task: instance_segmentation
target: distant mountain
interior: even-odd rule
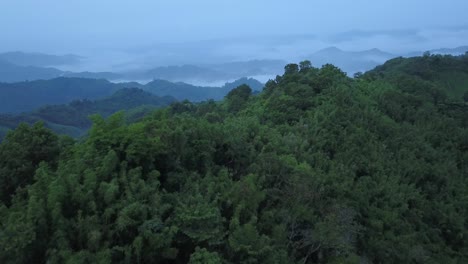
[[[6,112],[15,113],[27,111],[31,111],[41,106],[49,104],[61,104],[68,103],[74,100],[83,99],[87,99],[92,100],[109,96],[114,92],[122,88],[129,87],[136,87],[147,91],[159,96],[172,96],[179,100],[201,101],[211,99],[220,100],[232,89],[242,84],[248,84],[255,90],[262,90],[263,84],[253,79],[243,78],[232,83],[227,83],[222,87],[207,87],[195,86],[184,83],[174,83],[162,80],[156,80],[145,85],[137,83],[112,83],[106,80],[102,79],[70,78],[61,77],[56,79],[11,83],[0,83],[0,112]]]
[[[162,80],[155,80],[146,84],[143,89],[152,93],[159,96],[164,95],[170,95],[174,97],[178,100],[184,100],[186,99],[192,101],[202,101],[208,99],[221,99],[226,93],[224,90],[218,87],[204,87],[196,86],[180,82],[174,83],[168,81]]]
[[[11,52],[0,53],[0,61],[8,62],[20,66],[29,66],[44,67],[64,65],[69,65],[79,63],[82,58],[79,56],[71,54],[63,55],[52,55],[40,53],[28,53],[17,51]]]
[[[386,59],[390,57],[394,57],[396,55],[376,48],[375,48],[367,50],[354,52],[355,54],[360,55],[364,57],[371,58],[375,58],[378,60]]]
[[[462,55],[468,52],[468,46],[459,46],[461,47],[454,48],[450,48],[436,49],[431,51],[432,53],[439,54],[457,55]]]
[[[336,47],[328,47],[330,48],[323,49],[312,54],[306,57],[311,61],[313,65],[320,67],[320,66],[328,63],[339,67],[343,70],[349,74],[352,74],[359,71],[363,72],[373,68],[389,59],[396,57],[396,55],[376,49],[373,49],[361,51],[345,51],[340,49]]]
[[[456,56],[458,55],[462,55],[468,52],[468,46],[459,46],[461,47],[451,48],[442,48],[429,50],[429,53],[433,54],[450,55]],[[404,57],[414,57],[421,56],[427,51],[414,51],[416,52],[412,52],[405,54],[401,55]]]
[[[65,78],[61,77],[56,79],[31,81],[12,83],[0,83],[0,112],[17,112],[30,111],[43,105],[50,104],[61,104],[70,102],[79,99],[95,99],[109,96],[115,91],[122,87],[105,80],[78,78]]]
[[[279,60],[259,60],[235,62],[220,64],[171,66],[157,67],[152,69],[118,73],[114,72],[77,72],[63,71],[52,67],[32,66],[25,66],[26,62],[19,59],[7,61],[0,58],[0,82],[6,82],[10,83],[17,82],[39,80],[46,80],[61,77],[88,78],[114,80],[167,80],[171,82],[179,82],[194,83],[198,82],[207,83],[238,79],[246,76],[249,77],[265,75],[264,76],[281,74],[284,66],[286,62]],[[42,56],[56,58],[51,55],[39,54]],[[4,53],[8,55],[17,53]],[[18,62],[18,65],[12,62]],[[33,63],[39,65],[42,63]]]
[[[400,56],[405,57],[414,57],[423,55],[424,51],[419,51],[403,54],[395,54],[387,52],[375,48],[361,51],[347,51],[334,47],[329,47],[318,51],[306,57],[306,58],[310,60],[314,66],[320,67],[321,65],[329,63],[339,67],[350,75],[357,72],[364,72],[372,69],[384,63],[389,60]],[[468,45],[455,48],[445,48],[430,50],[429,53],[434,54],[461,55],[468,51]]]
[[[159,107],[167,106],[176,100],[175,98],[166,96],[162,97],[156,96],[148,92],[135,88],[125,88],[117,91],[112,95],[103,99],[95,100],[75,100],[68,104],[54,105],[47,105],[31,112],[19,114],[0,114],[0,141],[7,129],[15,128],[20,122],[24,122],[32,124],[38,121],[44,121],[47,126],[56,132],[61,134],[65,134],[76,137],[82,135],[92,124],[89,116],[93,114],[98,114],[106,118],[117,111],[128,110],[126,118],[135,119]]]
[[[29,66],[23,66],[0,60],[0,82],[5,82],[10,83],[26,81],[41,80],[47,80],[60,77],[70,77],[83,78],[102,79],[113,80],[118,79],[122,77],[119,73],[105,72],[76,72],[62,71],[58,69],[54,68],[47,67]]]
[[[188,100],[196,102],[202,101],[210,99],[219,100],[223,98],[229,91],[243,84],[248,84],[255,92],[255,90],[259,91],[263,89],[263,84],[254,79],[250,78],[242,78],[232,83],[227,83],[222,87],[208,87],[196,86],[180,82],[176,83],[172,83],[168,81],[162,80],[155,80],[143,86],[143,89],[152,93],[160,96],[165,95],[169,95],[174,97],[179,100]]]
[[[85,71],[87,72],[64,72],[62,75],[63,77],[80,78],[100,79],[113,80],[119,79],[124,77],[120,74],[111,72],[91,72]]]
[[[0,60],[0,82],[16,82],[29,80],[48,79],[56,78],[62,75],[64,73],[58,69],[52,68],[48,68],[32,66],[21,66],[13,64],[9,62],[3,61]]]
[[[184,65],[180,66],[172,66],[158,67],[148,70],[140,72],[135,72],[127,74],[129,79],[162,79],[170,81],[184,81],[197,80],[210,81],[225,80],[229,79],[229,75],[225,73],[214,70],[211,69],[193,65]]]
[[[264,84],[255,79],[251,78],[244,77],[234,81],[226,83],[222,88],[227,90],[231,90],[240,86],[241,85],[245,84],[249,86],[253,91],[262,91],[264,86]]]
[[[156,79],[167,80],[173,82],[191,82],[195,81],[210,82],[223,81],[232,79],[236,79],[247,76],[250,77],[262,75],[270,75],[274,76],[283,72],[283,68],[286,63],[285,61],[277,60],[253,60],[251,61],[243,61],[218,64],[196,65],[168,66],[158,67],[148,70],[142,70],[124,73],[122,73],[124,79],[135,80]]]
[[[242,61],[225,63],[221,64],[204,65],[213,70],[224,72],[232,77],[237,78],[244,76],[270,75],[275,75],[283,73],[284,66],[288,62],[281,60],[252,60],[248,61]]]
[[[356,72],[364,72],[372,69],[384,63],[389,60],[400,56],[405,57],[415,57],[424,55],[424,51],[419,51],[403,54],[395,54],[387,52],[374,48],[374,49],[359,51],[345,51],[335,47],[329,47],[318,51],[306,57],[316,66],[320,66],[324,64],[329,63],[339,67],[350,75]],[[468,45],[455,48],[445,48],[430,50],[431,55],[432,54],[461,55],[468,51]]]

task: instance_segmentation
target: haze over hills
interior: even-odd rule
[[[64,71],[57,68],[49,67],[49,62],[59,62],[68,63],[59,56],[49,55],[36,53],[32,55],[24,53],[14,52],[16,53],[6,53],[5,57],[11,57],[13,58],[3,60],[0,56],[0,82],[16,82],[38,80],[45,80],[60,77],[73,77],[82,78],[105,79],[112,81],[149,81],[157,79],[161,79],[176,82],[199,83],[215,83],[231,81],[244,77],[249,77],[258,76],[265,79],[263,76],[273,76],[281,71],[286,62],[279,60],[259,60],[230,62],[218,64],[198,65],[164,66],[138,70],[119,72],[89,72],[91,71],[80,72]],[[68,61],[69,64],[77,62]],[[18,55],[15,57],[9,55],[11,55]]]
[[[219,100],[223,98],[229,91],[243,84],[249,85],[254,91],[261,91],[263,88],[263,84],[254,79],[242,78],[233,82],[227,83],[221,87],[210,87],[196,86],[180,82],[174,83],[163,80],[155,80],[144,85],[141,88],[154,94],[160,96],[169,95],[174,97],[179,100],[185,100],[187,99],[191,101],[198,102],[210,99]]]
[[[7,82],[11,83],[16,82],[38,80],[45,80],[60,77],[72,77],[81,78],[104,79],[115,81],[148,81],[156,79],[162,79],[174,82],[209,83],[235,80],[243,77],[258,76],[271,76],[281,71],[283,66],[287,62],[276,60],[259,60],[239,62],[232,62],[220,64],[198,65],[167,66],[135,71],[119,72],[89,72],[91,71],[79,72],[64,71],[51,67],[41,67],[47,64],[43,60],[40,64],[35,57],[31,57],[23,56],[21,62],[15,64],[16,60],[0,60],[0,82]],[[43,57],[48,58],[49,55],[43,54],[34,54],[38,57]],[[56,57],[50,55],[52,58]]]
[[[336,47],[331,47],[316,52],[306,57],[315,65],[320,66],[329,63],[337,66],[349,74],[352,74],[359,71],[364,71],[369,70],[380,64],[381,64],[389,59],[394,58],[396,55],[376,49],[367,50],[361,51],[345,51],[340,49]]]
[[[60,56],[37,53],[10,52],[0,54],[0,82],[7,82],[11,83],[15,82],[52,79],[59,77],[78,77],[98,79],[107,79],[111,80],[120,78],[120,75],[116,73],[106,72],[76,72],[64,71],[52,66],[70,65],[79,63],[79,57],[75,55],[68,55]]]
[[[86,65],[84,58],[76,55],[67,55],[61,56],[36,53],[32,54],[28,53],[14,52],[0,54],[0,82],[16,82],[29,80],[48,79],[60,77],[77,77],[101,79],[105,79],[116,82],[125,82],[132,81],[147,82],[157,79],[167,80],[173,82],[183,82],[201,86],[217,86],[221,83],[235,80],[244,77],[250,77],[260,79],[263,83],[281,73],[288,60],[280,59],[268,59],[234,60],[227,58],[217,63],[199,63],[203,60],[189,64],[156,66],[150,66],[151,62],[135,62],[136,68],[131,70],[113,70],[110,66],[108,71],[78,71],[62,70],[81,64],[80,69]],[[350,75],[358,71],[363,72],[372,69],[390,59],[401,56],[405,57],[420,56],[426,51],[394,53],[375,48],[355,51],[341,49],[333,46],[311,53],[305,54],[299,59],[309,59],[313,65],[318,66],[328,63],[338,66]],[[443,48],[428,50],[432,53],[456,55],[464,54],[468,50],[468,46],[462,46],[455,48]],[[56,67],[45,67],[53,65]],[[138,54],[133,54],[138,58]]]
[[[468,52],[468,46],[459,46],[461,47],[451,48],[445,48],[430,50],[431,53],[436,54],[445,54],[457,56],[458,55],[462,55]]]
[[[335,47],[331,47],[320,50],[306,57],[315,65],[320,66],[327,63],[335,65],[339,67],[350,75],[357,72],[364,72],[372,69],[379,65],[380,65],[391,59],[398,57],[411,57],[422,56],[425,52],[429,52],[431,54],[452,55],[456,56],[465,54],[468,50],[468,46],[462,46],[454,48],[445,48],[405,53],[390,53],[376,48],[360,51],[346,51]]]
[[[0,61],[8,62],[20,66],[25,66],[48,67],[66,65],[71,65],[80,63],[83,58],[79,56],[73,54],[59,55],[53,55],[41,53],[30,53],[18,51],[8,52],[0,53]]]
[[[8,62],[0,60],[0,82],[10,82],[10,83],[23,81],[30,80],[36,80],[57,78],[63,74],[63,72],[59,70],[54,68],[50,68],[33,66],[21,66]]]
[[[169,81],[193,83],[199,81],[209,83],[229,80],[233,80],[244,77],[273,76],[281,72],[286,62],[281,60],[252,60],[250,61],[239,61],[216,64],[196,65],[169,66],[157,67],[146,70],[132,71],[134,72],[121,73],[123,78],[131,80],[148,80],[161,79]]]

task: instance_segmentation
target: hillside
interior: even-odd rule
[[[120,113],[106,119],[95,117],[88,136],[77,142],[69,138],[59,137],[41,125],[21,125],[0,144],[0,221],[2,228],[0,239],[0,263],[50,262],[55,263],[405,263],[468,263],[468,106],[461,102],[437,97],[449,87],[439,84],[437,71],[444,68],[427,62],[432,57],[394,61],[363,76],[351,78],[331,64],[315,69],[307,62],[286,65],[285,74],[267,83],[261,93],[254,95],[248,86],[243,85],[229,92],[222,102],[209,101],[201,103],[179,102],[160,110],[135,123],[128,124]],[[392,80],[392,64],[405,65],[415,60],[426,74],[430,69],[437,75],[421,77],[418,71],[403,73],[412,78],[413,90]],[[446,57],[444,65],[458,65],[465,57]]]
[[[159,107],[167,106],[176,100],[171,96],[160,97],[136,88],[126,88],[117,91],[109,97],[97,100],[75,100],[68,104],[56,105],[48,105],[31,112],[14,115],[8,114],[0,114],[0,128],[4,128],[0,132],[0,140],[4,137],[7,129],[14,129],[22,122],[32,124],[39,121],[43,121],[47,127],[60,134],[64,134],[75,137],[83,135],[91,125],[90,116],[96,114],[107,117],[114,113],[122,110],[127,111],[127,119],[133,120]]]
[[[414,86],[415,82],[422,85],[430,86],[434,89],[443,90],[441,96],[447,96],[453,100],[460,100],[468,89],[468,55],[455,56],[447,55],[427,55],[422,57],[402,58],[396,58],[388,61],[363,75],[368,78],[374,78],[382,79],[398,86],[402,89],[420,89]]]

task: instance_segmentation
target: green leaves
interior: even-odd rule
[[[190,257],[190,259],[189,264],[221,264],[225,262],[222,259],[218,254],[214,252],[210,252],[204,248],[201,248],[197,247]]]
[[[4,141],[0,145],[0,185],[1,201],[8,205],[17,188],[24,187],[33,182],[33,176],[35,171],[41,162],[47,162],[52,166],[56,166],[57,161],[59,154],[59,142],[58,137],[49,130],[44,127],[43,123],[36,123],[35,125],[29,126],[25,124],[21,124],[17,129],[8,133]]]
[[[194,244],[200,244],[201,242],[218,243],[223,236],[223,230],[222,226],[223,222],[219,209],[214,202],[210,203],[204,199],[200,193],[189,196],[185,196],[183,201],[182,201],[176,205],[174,215],[174,223],[184,235],[188,236]]]
[[[228,111],[232,113],[235,113],[239,111],[244,107],[252,92],[252,90],[249,86],[245,85],[242,85],[230,91],[226,96],[226,102],[228,107]]]

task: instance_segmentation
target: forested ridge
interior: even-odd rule
[[[87,130],[91,127],[92,122],[89,118],[90,115],[98,114],[106,118],[119,111],[126,111],[126,119],[129,121],[135,121],[141,117],[159,107],[164,107],[175,101],[175,98],[168,96],[160,97],[137,88],[124,88],[117,91],[111,96],[96,100],[75,100],[68,104],[56,105],[46,105],[41,107],[34,111],[18,114],[0,114],[0,143],[8,131],[15,128],[21,123],[32,124],[42,121],[45,127],[49,128],[58,134],[68,135],[77,138],[86,134]]]
[[[154,80],[146,84],[141,84],[137,82],[129,82],[113,83],[104,79],[61,77],[56,79],[29,81],[14,83],[0,83],[0,112],[13,113],[19,113],[33,111],[38,108],[47,105],[67,104],[77,100],[99,100],[111,96],[117,91],[124,88],[138,88],[146,91],[158,96],[170,96],[174,97],[178,100],[188,100],[197,102],[211,99],[218,100],[222,99],[229,91],[241,84],[247,84],[254,90],[262,90],[263,84],[256,80],[251,78],[241,78],[232,82],[225,83],[222,87],[209,87],[197,86],[179,82],[175,83],[162,80]]]
[[[93,115],[93,125],[87,137],[81,140],[56,135],[39,123],[31,126],[23,124],[8,134],[0,147],[0,263],[468,263],[468,107],[463,97],[468,90],[452,92],[446,83],[406,71],[399,66],[409,61],[403,59],[351,79],[331,64],[315,69],[308,61],[286,65],[284,75],[268,82],[261,93],[253,94],[250,87],[242,85],[228,93],[223,102],[207,101],[201,103],[177,102],[166,108],[157,110],[135,123],[126,122],[122,111],[106,119]],[[425,56],[410,65],[419,69],[437,67],[435,56]],[[447,56],[439,58],[444,63],[454,63],[467,70],[467,55],[456,57]]]

